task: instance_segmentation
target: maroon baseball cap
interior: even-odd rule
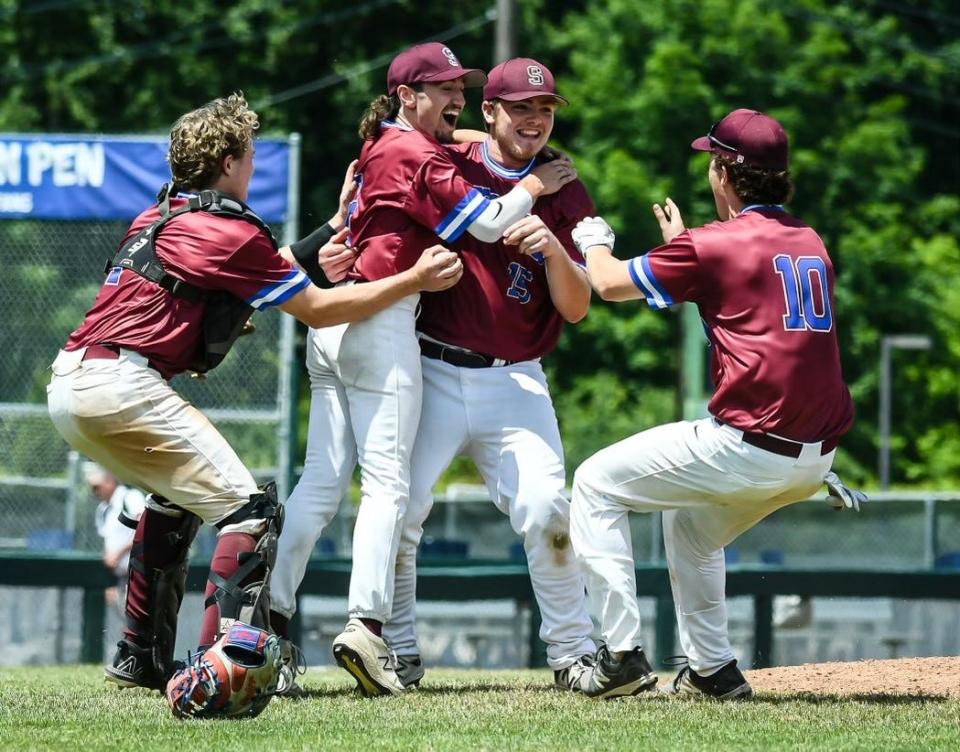
[[[708,134],[693,141],[691,145],[694,150],[705,151],[733,158],[739,163],[743,163],[767,169],[786,170],[789,166],[789,149],[787,133],[778,121],[761,112],[748,109],[737,109],[712,126]]]
[[[449,47],[439,42],[431,42],[414,46],[397,55],[389,66],[387,80],[389,95],[394,95],[399,85],[423,82],[436,83],[463,78],[465,87],[482,86],[488,78],[482,70],[463,68],[458,59]]]
[[[567,105],[568,101],[557,93],[553,75],[546,66],[533,59],[527,58],[514,58],[499,64],[490,71],[484,91],[484,99],[488,101],[499,99],[507,101],[518,101],[539,96],[551,96],[560,104]]]

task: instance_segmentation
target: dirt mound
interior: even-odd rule
[[[960,699],[960,657],[930,657],[813,664],[757,670],[746,672],[747,678],[757,692],[798,693],[813,693],[819,695],[857,695],[936,696]]]

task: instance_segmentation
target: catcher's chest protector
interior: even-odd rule
[[[171,195],[169,186],[164,185],[158,196],[160,217],[127,241],[105,265],[105,274],[114,268],[127,269],[157,284],[175,297],[204,304],[202,353],[191,365],[191,370],[203,374],[220,364],[246,325],[254,309],[244,301],[224,291],[199,288],[169,274],[156,255],[156,238],[167,223],[175,217],[191,212],[202,211],[218,216],[241,220],[253,224],[266,233],[275,249],[279,246],[268,226],[243,202],[214,190],[206,190],[189,198],[187,204],[171,212],[169,206]]]

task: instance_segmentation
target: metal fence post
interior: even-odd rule
[[[925,521],[924,528],[924,541],[925,561],[927,568],[932,569],[936,567],[936,561],[939,554],[938,545],[938,517],[937,500],[934,498],[928,498],[924,500]]]
[[[293,487],[298,438],[296,419],[297,411],[297,390],[299,370],[296,366],[296,322],[292,316],[281,314],[281,333],[278,372],[278,409],[277,484],[279,497],[285,501]],[[301,137],[299,133],[290,133],[288,139],[289,148],[288,161],[287,214],[284,226],[283,242],[286,246],[297,240],[300,204],[299,190]]]
[[[772,664],[773,640],[773,599],[772,595],[754,595],[754,645],[753,668],[769,668]]]
[[[104,653],[103,648],[106,619],[105,611],[106,607],[103,590],[95,588],[83,588],[83,610],[80,663],[102,663],[104,659]]]

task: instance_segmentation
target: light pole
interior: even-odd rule
[[[888,490],[890,481],[890,443],[891,421],[891,353],[893,349],[926,350],[931,348],[932,342],[930,336],[914,334],[902,334],[900,335],[883,335],[881,342],[880,376],[879,389],[879,421],[880,443],[878,463],[879,477],[881,490]]]

